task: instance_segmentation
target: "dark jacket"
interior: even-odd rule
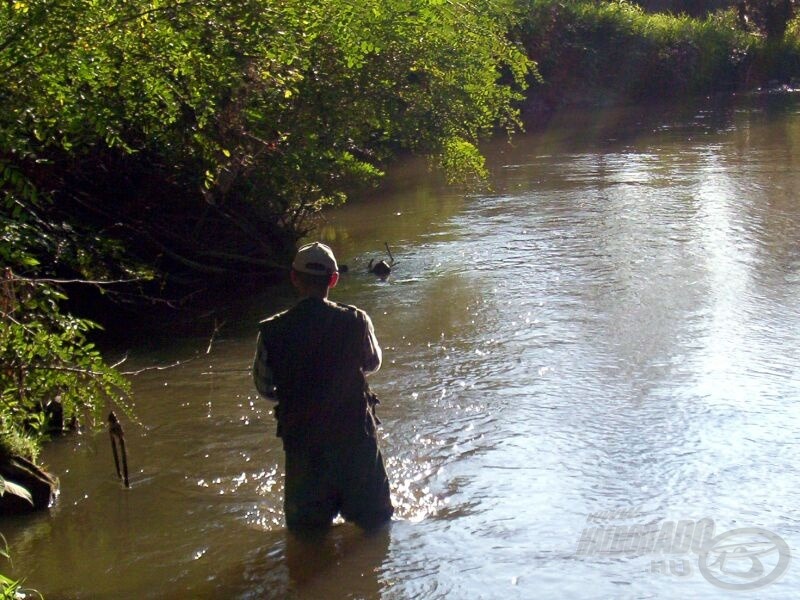
[[[369,410],[366,374],[380,367],[380,350],[377,346],[369,317],[360,309],[316,298],[306,298],[287,311],[278,314],[260,323],[258,347],[254,369],[256,384],[260,393],[277,398],[278,435],[283,438],[285,444],[306,446],[341,441],[355,436],[374,435],[374,423]],[[275,391],[268,389],[270,382]]]

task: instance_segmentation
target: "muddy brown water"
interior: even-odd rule
[[[281,515],[282,455],[268,403],[257,397],[248,373],[258,319],[292,302],[290,289],[267,290],[262,298],[232,298],[227,320],[207,355],[207,334],[131,347],[130,369],[196,357],[170,370],[145,372],[134,378],[138,423],[126,419],[133,488],[125,491],[115,477],[108,436],[103,432],[62,439],[46,448],[43,459],[62,480],[62,494],[50,512],[0,523],[14,556],[10,573],[53,598],[728,598],[737,585],[756,584],[735,597],[795,598],[800,585],[799,561],[781,562],[783,555],[800,552],[800,245],[800,103],[791,95],[658,114],[620,111],[576,115],[548,129],[487,146],[494,190],[466,195],[440,185],[418,164],[396,169],[390,184],[371,197],[328,213],[319,233],[351,267],[332,297],[364,308],[372,315],[386,360],[371,382],[381,398],[382,440],[399,514],[389,530],[368,539],[348,525],[338,526],[324,542],[305,546],[287,538]],[[385,283],[365,273],[369,258],[385,258],[384,241],[389,241],[398,264]],[[704,530],[717,546],[700,546]]]

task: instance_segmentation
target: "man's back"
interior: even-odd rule
[[[367,331],[366,317],[362,311],[317,298],[306,298],[290,309],[261,323],[260,329],[279,404],[277,412],[280,434],[286,444],[296,440],[306,443],[319,443],[352,436],[364,430],[367,405],[366,396],[364,341]]]

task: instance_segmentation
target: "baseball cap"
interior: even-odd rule
[[[319,242],[315,242],[303,246],[299,249],[292,264],[292,268],[296,271],[316,275],[329,275],[338,272],[338,266],[332,250],[326,245]]]

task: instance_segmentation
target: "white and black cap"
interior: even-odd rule
[[[291,266],[295,271],[315,275],[331,275],[338,272],[338,266],[334,255],[331,249],[326,245],[319,242],[315,242],[303,246],[299,249]]]

